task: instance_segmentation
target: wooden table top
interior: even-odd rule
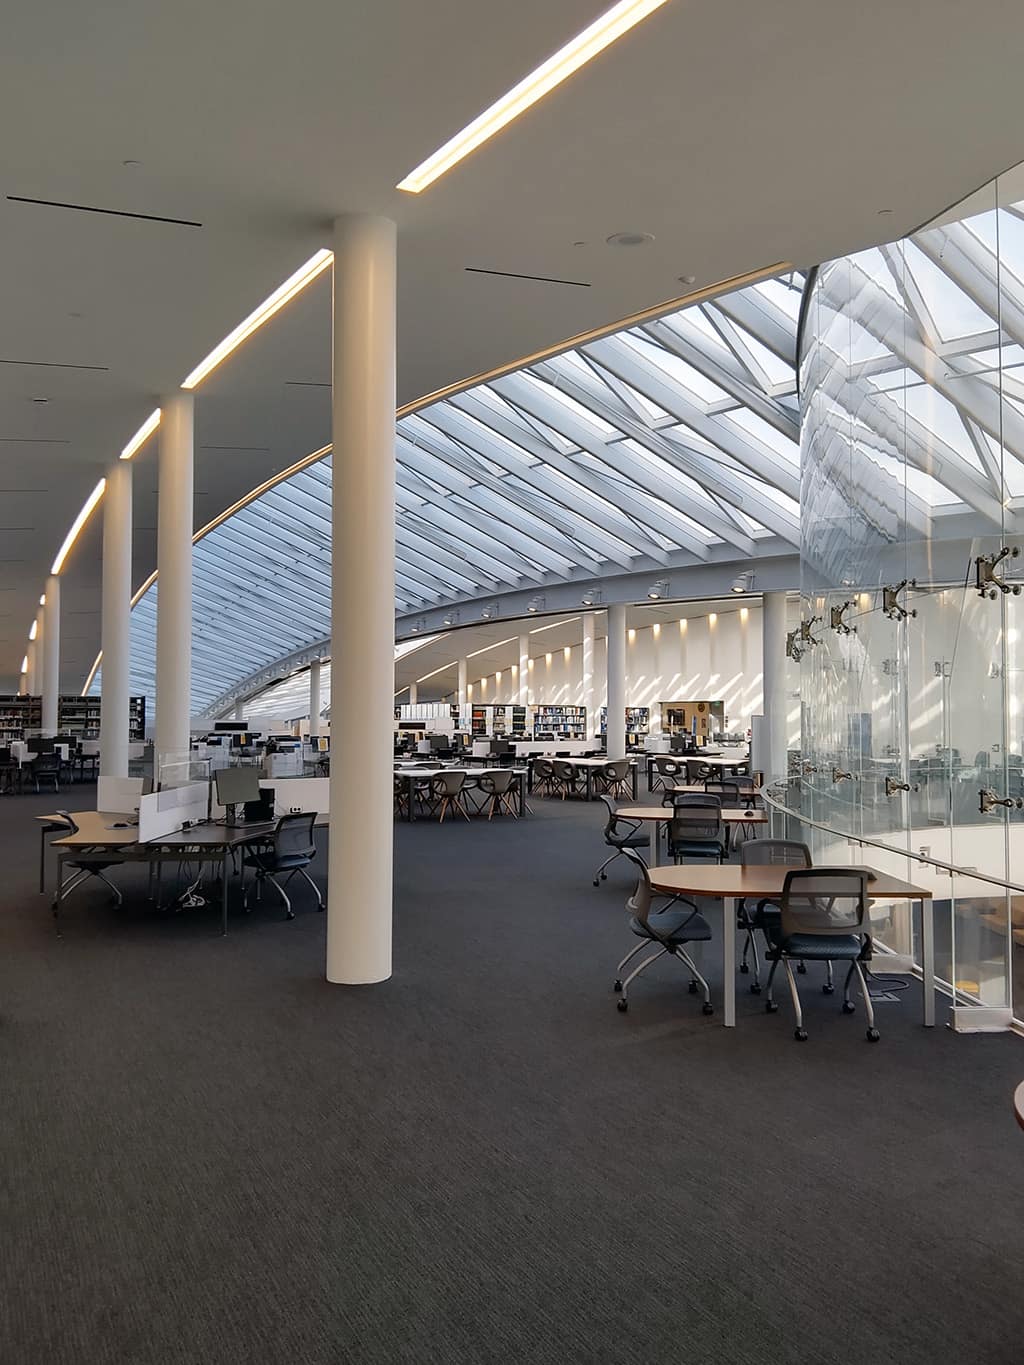
[[[1022,1129],[1024,1129],[1024,1082],[1021,1082],[1016,1089],[1014,1097],[1014,1107],[1017,1120]]]
[[[138,825],[134,814],[89,811],[68,813],[79,827],[77,832],[53,840],[51,846],[57,848],[77,848],[97,846],[121,847],[138,843]],[[149,843],[144,847],[230,847],[272,834],[278,821],[272,820],[233,826],[204,824],[163,836]],[[127,828],[110,828],[116,823],[125,823],[132,822]],[[55,815],[35,817],[41,821],[60,818]]]
[[[619,808],[616,813],[622,817],[642,820],[659,821],[670,821],[674,813],[671,806],[634,806]],[[721,816],[724,823],[758,824],[767,822],[768,816],[761,810],[722,809]],[[684,810],[693,808],[682,807]]]
[[[651,867],[650,872],[652,886],[658,891],[713,897],[744,897],[757,899],[779,895],[783,889],[786,873],[804,865],[745,866],[728,864],[688,864]],[[877,870],[865,868],[874,873],[875,879],[867,882],[868,899],[931,899],[932,892]]]
[[[52,847],[72,848],[97,845],[118,846],[134,844],[138,838],[137,816],[133,813],[89,811],[69,812],[70,817],[79,827],[77,832],[67,834],[50,842]],[[55,814],[35,817],[40,821],[60,821],[62,816]],[[111,828],[116,823],[125,824],[126,828]]]

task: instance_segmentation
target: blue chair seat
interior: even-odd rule
[[[781,950],[789,956],[805,960],[855,960],[862,955],[862,942],[856,935],[822,936],[811,934],[795,934],[783,939],[778,940],[777,931],[773,934],[769,924],[769,935]]]
[[[617,848],[646,848],[650,846],[650,839],[648,835],[637,833],[637,834],[622,836],[611,836],[610,842]]]
[[[699,941],[709,941],[712,936],[711,926],[700,913],[687,910],[669,911],[653,914],[650,926],[645,926],[639,918],[631,916],[630,927],[633,933],[642,938],[663,942],[669,945]]]

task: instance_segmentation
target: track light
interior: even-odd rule
[[[598,587],[586,590],[581,599],[581,604],[588,607],[592,606],[601,600],[601,591]]]
[[[536,595],[530,599],[527,605],[527,611],[534,614],[544,607],[546,599],[543,595]]]
[[[669,587],[669,580],[661,579],[652,584],[646,595],[651,600],[659,600],[667,594]]]
[[[744,571],[738,575],[733,581],[731,587],[731,592],[738,594],[748,593],[752,587],[754,579],[753,571]]]
[[[482,619],[489,620],[497,616],[499,609],[497,602],[491,602],[484,607],[481,612]]]

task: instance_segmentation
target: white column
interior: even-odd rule
[[[243,723],[245,710],[244,702],[238,701],[235,705],[233,711],[233,720],[237,723]]]
[[[766,780],[786,775],[787,763],[786,666],[787,594],[783,592],[763,593],[762,606],[762,633],[763,711],[767,736],[768,768],[765,773]]]
[[[46,581],[42,631],[42,673],[41,684],[42,704],[41,727],[45,735],[54,735],[58,728],[58,706],[60,687],[60,579],[51,574]]]
[[[319,736],[320,732],[321,702],[321,660],[315,660],[310,664],[309,677],[309,724],[308,733],[311,738]]]
[[[158,562],[155,744],[157,755],[188,751],[191,711],[192,562],[194,405],[192,393],[180,392],[163,401],[159,438],[158,495]]]
[[[467,660],[464,658],[458,661],[457,700],[460,708],[464,708],[467,704],[467,691],[468,673]]]
[[[42,628],[41,623],[37,628],[37,640],[28,642],[27,651],[27,659],[28,667],[25,677],[27,695],[34,696],[39,694],[38,679],[37,652],[41,639],[40,632]],[[40,622],[42,614],[40,610]]]
[[[101,678],[100,775],[126,778],[129,774],[129,731],[130,613],[132,558],[132,466],[130,462],[118,460],[107,475],[103,507],[102,607],[101,628],[102,666]]]
[[[524,706],[528,705],[529,691],[529,635],[524,633],[519,636],[518,663],[518,675],[517,679],[518,691],[517,696],[519,705]]]
[[[418,684],[414,682],[409,685],[408,692],[408,704],[414,706],[418,704]]]
[[[393,848],[393,785],[390,759],[393,744],[396,268],[396,227],[390,220],[367,215],[346,215],[335,223],[333,312],[332,673],[329,883],[326,978],[333,983],[370,984],[391,976]]]
[[[582,624],[583,631],[582,644],[582,704],[586,709],[586,734],[588,738],[599,735],[599,709],[597,705],[594,689],[595,613],[590,611],[583,613]]]
[[[626,608],[624,604],[609,605],[607,612],[607,754],[610,759],[622,758],[626,753],[625,730],[626,688]]]

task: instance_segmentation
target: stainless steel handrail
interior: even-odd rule
[[[787,779],[778,779],[762,788],[762,796],[766,803],[780,813],[789,815],[807,825],[857,845],[877,848],[886,852],[913,859],[917,862],[951,874],[967,877],[1007,890],[1024,894],[1024,886],[977,871],[959,867],[950,863],[863,835],[853,834],[816,819],[783,803],[772,795],[772,788],[788,786]]]

